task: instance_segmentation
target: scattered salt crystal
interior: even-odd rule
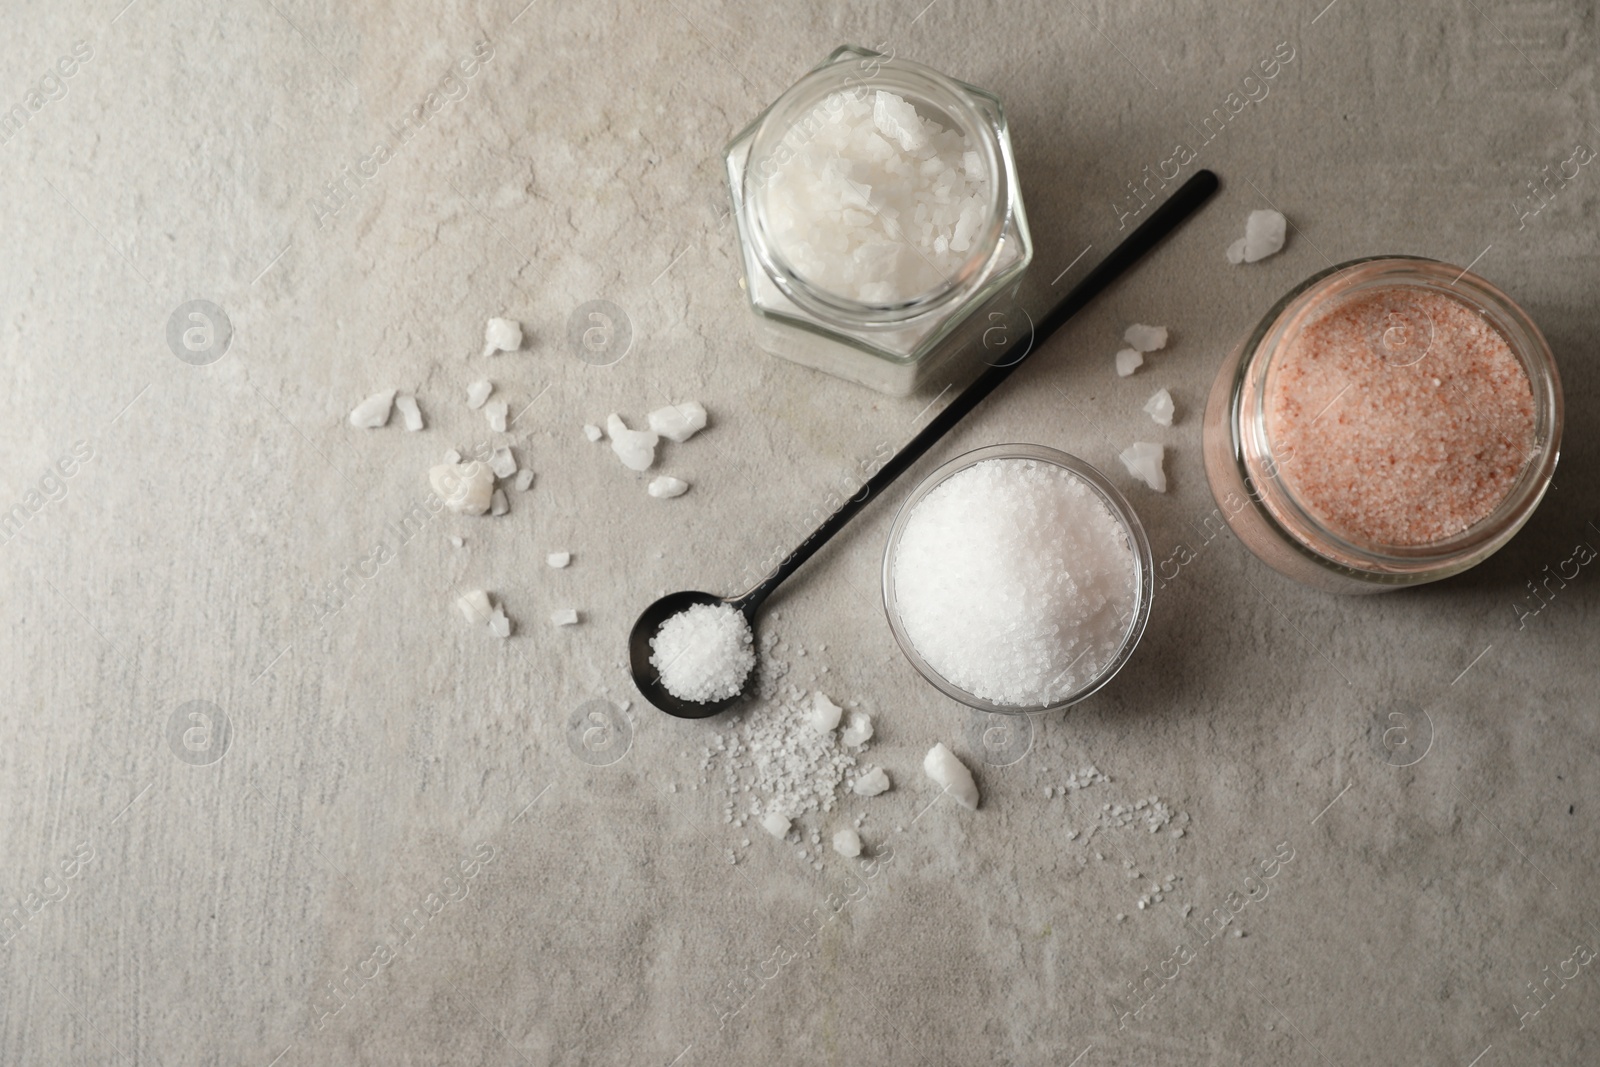
[[[1170,392],[1165,388],[1160,388],[1146,403],[1143,409],[1157,424],[1168,427],[1172,426],[1175,407]]]
[[[925,757],[923,767],[925,774],[945,791],[951,794],[954,799],[970,810],[976,810],[979,804],[979,792],[970,771],[941,741],[935,744]]]
[[[571,556],[570,552],[564,551],[547,554],[547,566],[558,569],[567,567],[571,560]]]
[[[457,598],[456,605],[468,622],[481,625],[489,621],[492,611],[490,597],[486,591],[480,589],[467,592]]]
[[[674,498],[682,495],[689,489],[689,484],[683,480],[670,476],[662,475],[652,480],[647,487],[648,494],[653,498],[662,499]]]
[[[396,392],[392,389],[373,394],[360,402],[350,413],[349,420],[351,425],[358,428],[378,428],[384,426],[390,417],[391,409]]]
[[[1143,364],[1143,356],[1138,350],[1131,348],[1126,348],[1118,351],[1115,357],[1115,365],[1117,376],[1126,377],[1132,375],[1137,368]]]
[[[534,473],[528,469],[522,469],[515,474],[514,487],[520,492],[526,492],[532,487],[534,479]]]
[[[395,405],[401,413],[404,420],[405,429],[410,432],[421,431],[425,426],[418,406],[415,397],[409,394],[396,396]]]
[[[501,638],[508,638],[511,631],[511,624],[505,613],[502,605],[496,605],[489,620],[489,628],[494,635]]]
[[[485,342],[482,354],[487,356],[499,351],[514,351],[521,347],[523,336],[519,322],[503,318],[492,318],[487,321],[485,328]]]
[[[888,790],[892,785],[886,772],[881,768],[876,767],[857,778],[852,788],[856,794],[869,797],[878,795]]]
[[[652,432],[677,443],[683,443],[706,425],[707,413],[702,405],[694,400],[657,409],[648,414],[648,423]]]
[[[484,408],[485,416],[492,431],[505,433],[508,410],[508,402],[501,400],[487,402]]]
[[[509,509],[508,499],[503,489],[497,488],[492,491],[491,502],[491,515],[495,517],[502,516],[508,513]]]
[[[1039,707],[1055,704],[1099,675],[1121,649],[1134,600],[1134,559],[1125,527],[1091,486],[1063,467],[1025,459],[987,460],[952,475],[928,493],[910,514],[891,562],[896,613],[912,645],[937,674],[980,698],[1004,705]]]
[[[1127,917],[1126,913],[1118,913],[1116,916],[1116,921],[1120,923],[1126,921]]]
[[[464,463],[446,463],[432,467],[429,472],[430,486],[451,510],[460,514],[481,515],[489,510],[492,500],[494,476],[487,464],[474,460]]]
[[[755,662],[751,630],[742,613],[729,604],[695,604],[666,620],[650,642],[653,652],[649,662],[659,672],[662,685],[674,696],[682,700],[700,703],[722,700],[739,694]]]
[[[1167,485],[1163,468],[1164,450],[1163,445],[1144,442],[1136,442],[1119,454],[1119,458],[1130,474],[1140,479],[1150,488],[1158,492],[1165,492]]]
[[[489,467],[497,477],[504,478],[509,477],[517,471],[517,464],[509,448],[501,447],[492,451],[488,460]]]
[[[862,850],[862,843],[859,835],[853,828],[844,828],[834,833],[832,840],[832,846],[835,852],[848,858],[853,858],[859,856]]]
[[[631,470],[644,471],[653,465],[655,449],[659,439],[656,433],[649,431],[637,431],[629,429],[617,414],[613,413],[607,416],[607,432],[611,439],[611,447],[623,464]]]
[[[1231,243],[1227,250],[1226,257],[1230,264],[1238,265],[1244,262],[1246,243],[1246,239],[1242,237]]]
[[[553,624],[559,626],[567,626],[576,625],[579,621],[579,614],[577,609],[559,609],[551,613],[550,617]]]
[[[811,712],[807,720],[812,728],[820,732],[833,731],[839,724],[844,710],[821,691],[817,691],[813,695]]]
[[[1275,210],[1254,210],[1247,218],[1242,257],[1244,263],[1253,263],[1277,253],[1284,245],[1287,225],[1285,216]]]
[[[760,819],[761,826],[773,836],[781,839],[787,834],[791,826],[791,820],[784,816],[775,812],[769,812]]]
[[[604,436],[604,432],[598,425],[592,424],[584,424],[583,429],[585,437],[591,442],[599,442]]]
[[[849,725],[843,732],[841,736],[842,742],[849,746],[858,747],[865,744],[873,735],[874,729],[870,718],[866,713],[858,711],[851,711]]]
[[[487,380],[478,380],[469,384],[467,391],[467,403],[469,408],[475,410],[480,409],[493,391],[493,384]]]
[[[455,449],[450,449],[445,453],[444,462],[451,464],[457,464],[461,462],[462,457],[459,451]]]
[[[1165,347],[1168,340],[1168,329],[1164,326],[1152,326],[1140,324],[1132,324],[1125,330],[1124,339],[1131,347],[1143,353],[1155,351]]]
[[[463,547],[464,543],[462,538],[458,536],[451,536],[449,539],[452,545],[457,548]]]

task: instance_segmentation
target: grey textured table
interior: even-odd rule
[[[1597,546],[1596,173],[1591,166],[1538,201],[1528,192],[1581,146],[1600,147],[1595,7],[1572,0],[1195,4],[953,0],[803,5],[500,3],[358,5],[67,0],[8,12],[0,154],[3,500],[3,588],[0,1063],[188,1064],[1015,1063],[1590,1064],[1597,1058],[1596,914],[1596,567],[1570,564],[1578,541]],[[998,92],[1007,104],[1038,248],[1033,280],[1064,285],[1115,242],[1128,186],[1187,142],[1226,185],[1204,214],[1067,328],[913,473],[982,443],[1031,440],[1084,456],[1126,486],[1162,560],[1185,544],[1194,556],[1159,592],[1143,647],[1113,686],[1069,714],[1038,720],[1025,757],[998,767],[974,747],[967,714],[922,683],[895,650],[877,599],[879,556],[898,493],[876,505],[774,602],[792,681],[872,710],[893,791],[805,822],[824,831],[861,813],[873,866],[827,854],[819,872],[755,828],[726,825],[719,777],[700,785],[702,750],[726,724],[669,721],[638,701],[619,662],[630,620],[661,589],[733,590],[876,450],[905,441],[939,391],[894,401],[759,354],[742,300],[719,156],[726,139],[831,47],[877,44]],[[1386,251],[1467,263],[1518,298],[1547,333],[1562,366],[1570,414],[1557,486],[1525,532],[1482,568],[1439,586],[1381,598],[1329,599],[1279,579],[1226,534],[1208,537],[1197,415],[1220,358],[1278,294],[1327,263]],[[538,478],[501,519],[432,518],[405,542],[395,533],[445,449],[509,442]],[[580,425],[689,397],[706,403],[712,427],[663,459],[693,490],[660,502]],[[615,366],[585,364],[566,348],[568,316],[594,298],[624,310],[633,343]],[[977,768],[982,809],[938,803],[918,764],[941,739]],[[1295,227],[1282,254],[1247,268],[1223,261],[1249,210],[1271,204]],[[188,300],[211,301],[232,325],[221,359],[168,345],[169,322]],[[352,430],[349,408],[386,387],[417,394],[428,429]],[[1115,378],[1110,358],[1130,321],[1169,324],[1174,342],[1131,381]],[[1114,456],[1140,436],[1169,444],[1169,494],[1134,487]],[[509,642],[464,625],[450,599],[472,586],[495,592],[518,624]],[[568,726],[586,701],[633,702],[598,758]],[[465,384],[488,375],[515,417],[503,438],[464,405]],[[528,350],[479,361],[483,320],[505,312],[530,331]],[[1112,806],[1156,795],[1173,825],[1091,830]],[[1295,58],[1236,110],[1227,95],[1282,44]],[[1138,409],[1158,384],[1173,390],[1179,421],[1161,432]],[[1110,780],[1045,797],[1088,763]],[[1193,925],[1219,908],[1236,915],[1215,940]],[[1175,889],[1144,910],[1136,900],[1169,874]]]

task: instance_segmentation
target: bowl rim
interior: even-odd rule
[[[908,661],[927,681],[950,698],[972,709],[1001,714],[1030,714],[1057,711],[1079,703],[1102,689],[1124,666],[1139,643],[1147,625],[1154,594],[1153,558],[1144,526],[1128,500],[1095,466],[1080,458],[1048,446],[1024,443],[1002,443],[975,448],[952,458],[924,477],[897,510],[886,542],[881,567],[882,605],[897,645]],[[942,676],[919,654],[902,624],[895,606],[894,562],[896,551],[913,511],[931,491],[956,474],[989,460],[1029,460],[1067,470],[1094,491],[1122,526],[1134,558],[1134,605],[1119,650],[1098,674],[1055,704],[1024,706],[999,704],[972,694]]]

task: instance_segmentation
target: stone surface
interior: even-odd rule
[[[1581,3],[1092,5],[960,0],[772,5],[565,3],[68,3],[12,12],[1,101],[28,121],[0,144],[6,257],[0,273],[2,507],[23,506],[0,546],[0,810],[0,1063],[1013,1063],[1591,1063],[1596,1059],[1594,965],[1535,1010],[1528,983],[1571,970],[1575,941],[1600,948],[1586,881],[1597,867],[1596,570],[1526,600],[1596,530],[1595,168],[1535,201],[1527,186],[1599,139],[1593,8]],[[881,46],[997,92],[1005,100],[1036,240],[1035,293],[1065,289],[1139,220],[1133,189],[1187,142],[1226,185],[1208,209],[1069,326],[771,602],[792,680],[868,710],[879,730],[866,754],[898,787],[798,821],[808,842],[864,815],[860,860],[823,852],[820,871],[756,827],[725,824],[720,777],[701,784],[701,752],[726,723],[669,720],[633,693],[622,662],[630,622],[662,590],[743,590],[875,461],[916,432],[943,385],[894,401],[759,354],[741,291],[719,152],[765,103],[842,41]],[[1521,536],[1481,568],[1431,589],[1333,600],[1283,581],[1211,524],[1197,418],[1218,362],[1286,288],[1333,262],[1385,251],[1473,264],[1523,303],[1547,333],[1565,374],[1570,419],[1557,486]],[[1117,681],[1073,712],[1020,725],[978,723],[923,683],[896,649],[878,603],[880,556],[893,511],[918,475],[967,448],[1029,440],[1083,455],[1131,493],[1165,571],[1143,646]],[[426,472],[452,446],[470,456],[506,444],[539,474],[525,505],[496,520],[428,512]],[[631,421],[687,395],[711,411],[711,426],[636,476],[578,432],[615,410]],[[1164,497],[1133,485],[1115,455],[1151,428],[1139,405],[1159,385],[1177,400]],[[459,622],[455,596],[480,586],[524,621],[576,606],[583,626],[521,625],[505,642]],[[935,797],[917,764],[937,740],[974,768],[984,799],[976,813]],[[1287,247],[1259,265],[1223,262],[1249,211],[1271,205],[1290,217]],[[388,388],[417,396],[428,428],[354,431],[345,418],[359,399]],[[1173,341],[1131,382],[1111,366],[1124,326],[1167,323]],[[461,402],[468,382],[491,373],[511,415],[502,435]],[[500,314],[524,324],[524,350],[481,359],[483,323]],[[670,512],[635,484],[659,471],[695,484]],[[1224,937],[1205,940],[1200,918],[1253,891]],[[1244,80],[1281,45],[1295,56],[1267,83]],[[420,129],[389,131],[432,93],[439,108]],[[1153,834],[1136,802],[1154,795],[1173,818]],[[1092,762],[1111,780],[1063,791],[1069,775]]]

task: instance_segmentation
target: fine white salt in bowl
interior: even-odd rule
[[[885,611],[898,645],[917,671],[949,697],[976,710],[1016,714],[1060,709],[1084,700],[1106,684],[1130,657],[1145,628],[1153,595],[1153,563],[1142,524],[1123,495],[1092,465],[1054,449],[1028,444],[999,444],[971,451],[941,466],[920,483],[897,512],[885,550],[882,579]]]

